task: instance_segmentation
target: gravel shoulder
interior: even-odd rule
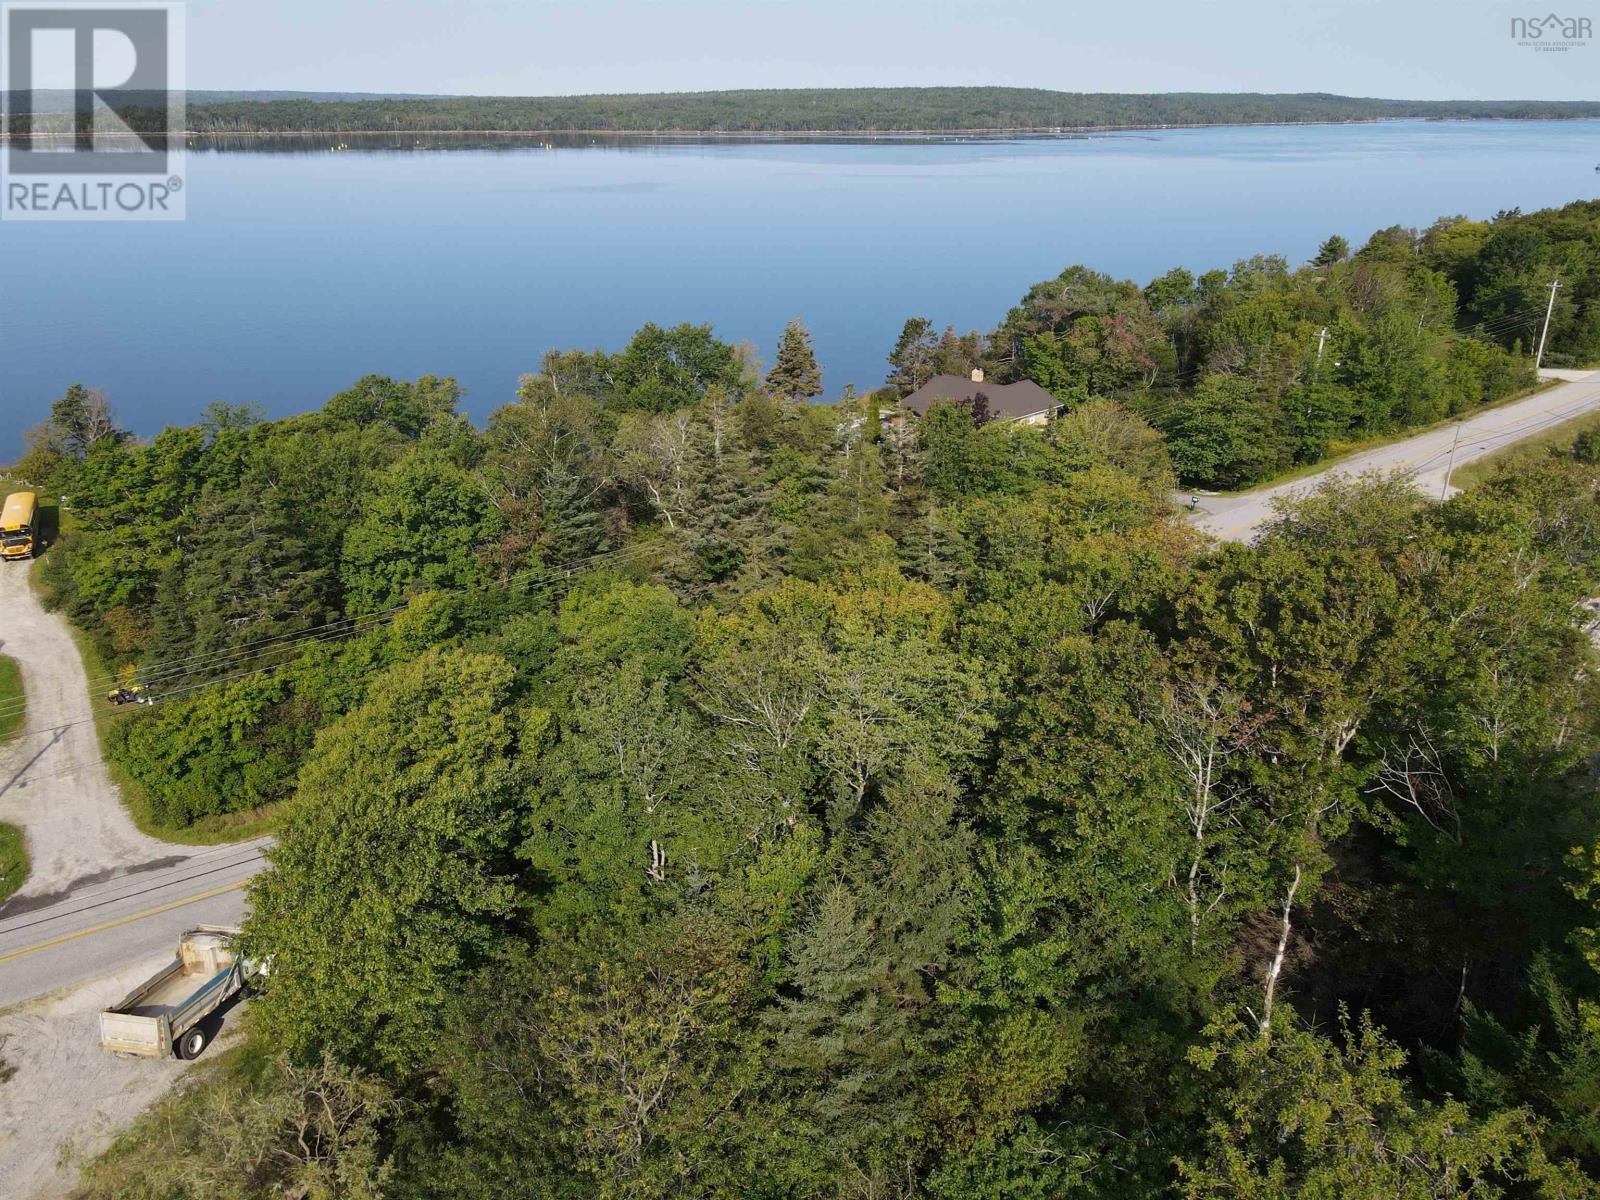
[[[64,618],[45,611],[29,584],[30,565],[0,562],[0,653],[18,662],[27,703],[25,726],[0,749],[0,820],[21,829],[32,866],[26,882],[0,909],[0,914],[36,914],[123,880],[142,880],[183,866],[195,851],[143,835],[133,824],[100,756],[88,679]],[[95,949],[112,972],[0,1010],[0,1192],[10,1199],[69,1197],[80,1160],[94,1154],[183,1074],[187,1062],[120,1059],[99,1049],[98,1013],[156,970],[172,953],[173,931],[162,926],[144,938],[149,923],[113,931]],[[45,955],[0,964],[0,982],[24,983]],[[195,909],[172,913],[173,923],[195,918]],[[212,902],[240,905],[237,893]],[[87,941],[63,948],[62,954],[82,951]]]
[[[99,1153],[115,1136],[167,1090],[193,1064],[181,1061],[120,1058],[99,1049],[98,1012],[119,1000],[170,958],[169,953],[140,961],[97,980],[0,1011],[0,1058],[13,1073],[0,1086],[0,1191],[13,1200],[59,1200],[72,1194],[80,1163]],[[202,1055],[201,1062],[235,1040],[242,1023],[233,1018],[224,1022],[219,1040]]]

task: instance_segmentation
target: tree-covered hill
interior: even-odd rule
[[[208,95],[190,100],[187,125],[197,133],[395,131],[592,131],[773,133],[1022,130],[1076,130],[1181,125],[1364,121],[1403,118],[1456,119],[1543,119],[1600,117],[1600,101],[1417,101],[1347,97],[1328,94],[1180,93],[1075,93],[1032,88],[992,87],[785,89],[543,97],[494,97],[220,100]],[[35,129],[53,128],[63,117],[37,118]],[[129,122],[141,123],[135,110]]]
[[[1144,287],[1073,268],[1031,289],[991,333],[961,335],[910,322],[882,392],[815,404],[824,382],[802,322],[791,323],[767,373],[705,326],[645,327],[620,350],[551,350],[482,429],[463,419],[451,380],[364,378],[314,412],[271,423],[227,405],[144,443],[119,433],[103,396],[70,389],[18,472],[70,493],[75,527],[39,564],[49,595],[157,697],[113,725],[108,750],[169,828],[272,805],[280,842],[253,893],[246,948],[273,961],[244,1052],[142,1121],[87,1173],[84,1195],[102,1198],[857,1198],[861,1199],[1600,1197],[1600,836],[1593,764],[1600,751],[1600,696],[1584,601],[1600,592],[1600,444],[1591,436],[1434,505],[1397,480],[1342,481],[1288,507],[1254,546],[1210,544],[1170,504],[1173,470],[1321,454],[1328,428],[1385,430],[1485,401],[1524,372],[1522,289],[1558,266],[1575,289],[1595,275],[1596,206],[1383,232],[1354,252],[1334,239],[1304,268],[1260,258],[1198,281],[1173,272]],[[970,364],[1050,382],[1068,410],[1042,428],[990,421],[983,404],[936,404],[918,421],[891,419],[894,396],[932,368]],[[1560,328],[1569,347],[1595,334],[1581,299]]]

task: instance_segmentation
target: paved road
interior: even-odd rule
[[[170,959],[182,930],[196,924],[237,924],[243,914],[245,882],[261,868],[265,839],[220,848],[173,845],[147,837],[134,827],[102,762],[92,717],[106,682],[89,680],[62,618],[44,612],[29,587],[28,566],[0,562],[0,650],[21,664],[28,722],[18,736],[0,748],[0,818],[23,829],[32,860],[30,876],[19,893],[0,906],[0,1039],[11,1078],[0,1085],[0,1195],[54,1197],[73,1195],[76,1168],[63,1154],[92,1155],[180,1076],[188,1062],[120,1059],[99,1049],[97,1014]],[[237,1022],[228,1021],[222,1035],[237,1036]]]
[[[1437,497],[1443,493],[1447,468],[1452,462],[1456,468],[1570,419],[1600,409],[1600,373],[1551,372],[1547,375],[1567,382],[1516,403],[1484,411],[1458,424],[1433,430],[1337,461],[1322,472],[1282,484],[1232,496],[1202,496],[1195,524],[1225,540],[1250,540],[1273,515],[1273,499],[1307,493],[1334,474],[1356,476],[1372,472],[1404,472],[1410,474],[1424,494]]]
[[[130,820],[100,756],[91,706],[106,687],[87,678],[63,617],[45,612],[29,586],[28,565],[0,562],[0,652],[20,662],[27,705],[25,730],[0,749],[0,818],[24,830],[31,862],[29,877],[17,894],[0,906],[0,1009],[105,974],[152,954],[170,953],[184,927],[200,923],[236,924],[243,909],[243,881],[261,869],[263,840],[223,847],[197,847],[165,843],[140,833]]]
[[[41,995],[88,981],[133,961],[171,954],[183,930],[198,924],[237,925],[243,914],[245,884],[264,867],[263,851],[271,842],[264,838],[250,842],[191,851],[177,860],[126,870],[105,881],[75,886],[62,895],[15,898],[0,909],[0,1010]]]

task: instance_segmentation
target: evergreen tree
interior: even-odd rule
[[[149,655],[156,660],[225,651],[261,638],[275,637],[323,624],[329,618],[337,589],[334,567],[311,554],[293,513],[284,511],[282,495],[262,495],[243,489],[209,492],[196,507],[195,528],[186,541],[185,554],[166,569],[157,583]]]
[[[811,337],[807,328],[800,318],[796,317],[786,326],[779,340],[775,361],[766,378],[766,387],[777,396],[794,401],[806,402],[822,393],[822,375],[814,354]]]
[[[103,392],[75,383],[52,406],[50,425],[70,455],[81,457],[95,444],[105,438],[120,437],[108,399]]]
[[[772,1018],[775,1060],[789,1076],[802,1108],[826,1142],[824,1155],[850,1159],[895,1119],[891,1106],[910,1084],[913,1070],[910,1011],[899,1004],[885,976],[890,950],[878,937],[874,923],[851,887],[839,881],[823,890],[815,915],[795,940],[792,960],[793,996],[781,998]]]
[[[1318,254],[1312,261],[1316,266],[1327,266],[1341,263],[1349,257],[1350,249],[1348,241],[1342,236],[1336,234],[1331,236],[1321,244]]]
[[[907,320],[889,358],[891,370],[885,385],[899,397],[907,395],[937,374],[952,374],[965,377],[978,365],[984,354],[985,340],[976,330],[958,336],[953,326],[947,326],[941,334],[936,334],[932,323],[925,318],[918,317]]]
[[[1538,1119],[1526,1108],[1505,1108],[1479,1119],[1461,1102],[1448,1098],[1437,1104],[1413,1098],[1401,1074],[1407,1055],[1366,1019],[1334,1042],[1304,1028],[1284,1028],[1268,1039],[1235,1025],[1217,1024],[1211,1043],[1192,1055],[1204,1076],[1212,1110],[1202,1154],[1178,1160],[1179,1192],[1186,1200],[1285,1200],[1291,1197],[1338,1197],[1342,1200],[1429,1200],[1441,1196],[1525,1196],[1548,1200],[1594,1196],[1594,1186],[1570,1163],[1551,1161],[1540,1144]]]
[[[923,484],[942,500],[984,492],[992,488],[1003,470],[1004,445],[994,434],[1001,432],[991,425],[986,428],[979,425],[972,405],[941,400],[935,403],[918,423],[918,454]]]
[[[932,359],[936,343],[934,338],[932,321],[922,317],[914,317],[907,320],[888,359],[891,369],[886,381],[886,387],[901,397],[908,395],[934,375]]]

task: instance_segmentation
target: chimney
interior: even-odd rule
[[[985,377],[983,369],[975,367],[971,370],[970,377],[971,381],[975,383],[983,383]]]

